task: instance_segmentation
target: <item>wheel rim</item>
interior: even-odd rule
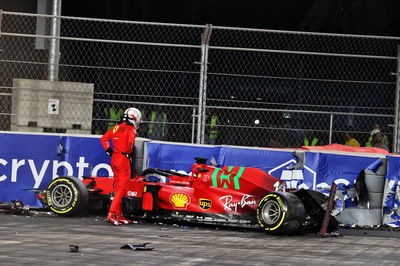
[[[269,201],[263,206],[262,211],[262,215],[263,219],[266,223],[271,225],[276,223],[279,219],[281,215],[281,209],[277,201]]]
[[[63,184],[60,184],[53,189],[51,193],[51,197],[53,205],[54,206],[59,208],[63,208],[68,206],[72,201],[73,197],[73,193],[72,189],[68,186]]]

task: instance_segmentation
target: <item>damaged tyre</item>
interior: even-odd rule
[[[47,203],[50,209],[54,212],[61,216],[72,216],[86,209],[89,197],[87,187],[82,181],[77,178],[73,177],[59,177],[51,182],[47,189],[46,193],[46,197]]]
[[[260,226],[266,231],[272,234],[293,234],[299,231],[305,218],[305,210],[302,201],[294,194],[283,192],[277,192],[268,194],[259,202],[257,210],[257,219]]]
[[[300,189],[293,193],[302,201],[302,202],[306,212],[307,216],[304,228],[304,232],[318,232],[321,228],[328,203],[328,197],[320,192],[319,191]],[[332,232],[338,229],[339,224],[337,220],[331,214],[329,218],[329,223],[327,228],[327,232]]]

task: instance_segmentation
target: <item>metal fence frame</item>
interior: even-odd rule
[[[165,106],[188,108],[192,109],[191,134],[191,142],[200,144],[205,142],[206,127],[211,125],[206,123],[207,109],[214,109],[237,110],[239,107],[225,106],[208,105],[207,88],[208,76],[214,74],[209,72],[208,67],[210,63],[209,51],[223,50],[226,51],[243,51],[248,52],[290,54],[316,56],[339,57],[385,60],[396,60],[397,64],[397,71],[391,75],[396,75],[395,108],[393,115],[356,112],[352,113],[344,112],[333,112],[309,110],[304,110],[277,108],[266,108],[240,107],[242,111],[279,112],[321,114],[329,117],[329,143],[332,143],[333,123],[335,116],[346,115],[356,116],[393,118],[393,152],[399,152],[400,134],[399,124],[400,124],[399,108],[400,94],[400,82],[399,77],[400,69],[400,47],[396,56],[371,55],[367,54],[351,54],[318,52],[253,48],[247,47],[212,45],[212,33],[219,30],[228,31],[237,31],[278,34],[300,34],[310,36],[329,36],[333,37],[371,39],[394,40],[400,43],[400,38],[396,37],[367,36],[324,33],[300,32],[239,28],[223,27],[208,25],[194,25],[127,21],[72,17],[11,12],[8,12],[0,10],[0,38],[4,36],[11,37],[41,38],[51,40],[52,42],[65,40],[72,41],[95,42],[119,44],[153,46],[165,46],[198,49],[202,52],[198,62],[199,66],[199,73],[193,73],[199,76],[199,90],[198,94],[197,105],[178,104],[170,103],[164,103]],[[201,43],[197,45],[173,43],[161,43],[119,40],[114,40],[74,37],[59,36],[59,24],[62,19],[108,23],[122,23],[131,24],[152,25],[170,27],[191,27],[202,29]],[[53,27],[52,33],[48,35],[29,34],[6,32],[2,32],[2,19],[4,15],[21,16],[26,16],[51,19]],[[53,73],[58,66],[58,61],[55,56],[59,53],[59,45],[51,45],[56,50],[52,52],[53,56],[49,55],[49,73]],[[158,103],[128,101],[130,102],[116,101],[111,101],[115,103],[123,103],[149,105],[158,105]],[[107,100],[94,98],[94,102],[107,102]],[[49,80],[58,80],[54,75],[49,75]],[[2,96],[10,97],[11,93],[1,93]],[[27,62],[36,64],[38,62]],[[7,88],[7,86],[2,86],[2,88]]]

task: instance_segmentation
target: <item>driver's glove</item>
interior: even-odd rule
[[[106,151],[107,155],[112,156],[113,152],[113,151],[109,146],[109,149],[108,147]]]

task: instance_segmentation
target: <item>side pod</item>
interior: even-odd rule
[[[142,206],[143,210],[152,211],[153,209],[153,197],[151,192],[144,192],[143,195],[142,202]]]

